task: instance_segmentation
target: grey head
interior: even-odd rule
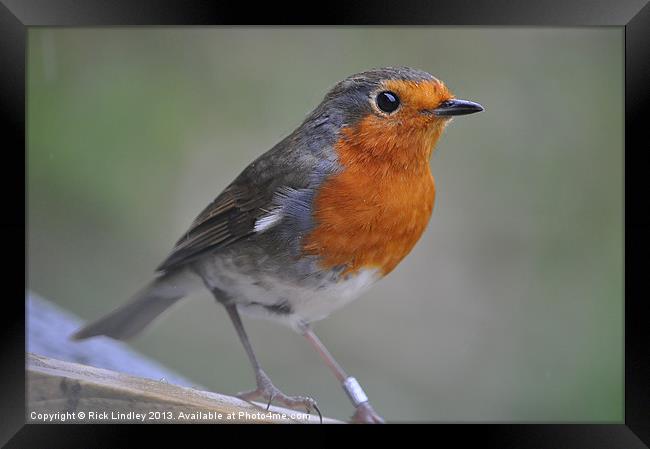
[[[414,81],[431,81],[437,79],[427,72],[409,67],[389,67],[377,68],[351,75],[339,82],[327,93],[319,106],[309,114],[301,126],[295,132],[308,131],[302,128],[314,127],[327,122],[331,126],[339,128],[348,125],[352,125],[365,116],[375,111],[371,104],[372,94],[382,87],[383,82],[391,80]]]

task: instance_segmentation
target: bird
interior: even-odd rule
[[[311,325],[354,300],[387,275],[405,258],[425,231],[433,211],[436,189],[429,162],[439,138],[453,117],[484,111],[480,103],[456,98],[444,83],[426,71],[405,66],[375,68],[349,76],[331,87],[317,107],[287,136],[252,162],[197,216],[156,271],[153,280],[121,307],[78,330],[71,338],[79,340],[102,335],[125,341],[137,335],[167,309],[196,289],[205,287],[227,311],[255,373],[256,389],[236,394],[240,399],[279,403],[292,408],[303,407],[322,416],[314,398],[304,395],[289,396],[276,387],[259,363],[240,316],[269,319],[287,326],[307,339],[339,381],[355,409],[351,423],[384,423],[384,419],[375,411],[359,381],[345,372],[314,332]]]

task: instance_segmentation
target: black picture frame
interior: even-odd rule
[[[275,24],[280,25],[323,25],[331,22],[343,25],[469,25],[496,26],[625,26],[625,419],[621,424],[503,424],[438,425],[426,432],[436,439],[450,437],[459,443],[470,439],[486,446],[505,448],[640,448],[650,444],[650,348],[647,329],[650,318],[644,306],[647,297],[645,261],[650,253],[650,225],[646,174],[648,145],[640,140],[647,134],[642,112],[648,109],[650,70],[650,7],[645,0],[580,0],[515,2],[506,0],[406,1],[399,2],[381,1],[331,2],[283,8],[273,3],[248,4],[216,1],[0,0],[0,110],[2,115],[3,167],[0,183],[4,206],[0,221],[3,238],[4,288],[1,332],[0,443],[13,447],[112,447],[130,441],[124,433],[143,426],[56,425],[52,426],[25,424],[25,330],[24,303],[19,299],[27,287],[26,264],[21,267],[17,262],[26,256],[26,196],[20,197],[26,186],[25,84],[27,27],[48,26],[217,25]],[[368,431],[368,427],[351,426],[307,426],[310,432],[338,432],[347,427],[346,432]],[[193,438],[205,430],[212,426],[192,426]],[[20,286],[21,272],[26,285]]]

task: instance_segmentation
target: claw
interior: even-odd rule
[[[322,424],[323,423],[322,416],[321,412],[315,403],[312,405],[317,412],[319,416],[320,424]]]
[[[317,410],[322,424],[322,415],[316,404],[312,398],[300,396],[288,396],[273,385],[267,375],[262,370],[257,377],[257,389],[251,391],[238,393],[237,397],[250,403],[255,405],[252,401],[256,398],[262,398],[268,401],[266,407],[267,412],[270,408],[271,404],[275,401],[287,407],[292,408],[299,405],[305,406],[309,415],[312,407]]]
[[[275,395],[274,394],[270,394],[268,403],[266,409],[266,411],[268,411],[272,402],[273,399]]]

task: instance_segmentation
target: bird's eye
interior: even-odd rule
[[[399,97],[394,93],[390,91],[384,91],[377,94],[376,101],[378,108],[384,112],[389,113],[393,112],[399,107],[400,103]]]

